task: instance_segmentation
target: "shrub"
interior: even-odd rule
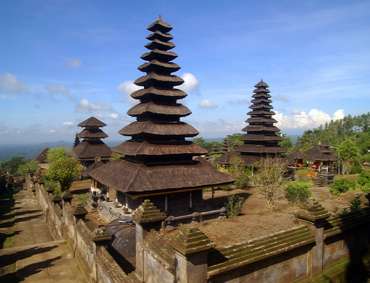
[[[309,188],[310,187],[310,183],[309,182],[297,181],[292,181],[294,182],[290,182],[286,188],[285,195],[287,199],[291,202],[295,203],[296,202],[306,202],[311,195],[311,192]]]
[[[349,203],[351,204],[350,208],[350,212],[356,212],[361,210],[361,200],[359,195],[358,195],[356,196],[355,196],[353,200]]]
[[[87,193],[82,194],[78,195],[77,200],[78,198],[78,203],[82,205],[86,205],[88,203],[89,199],[89,194]]]
[[[368,184],[370,184],[370,172],[368,171],[363,171],[363,173],[362,171],[358,177],[358,181],[359,185],[364,186]]]
[[[48,160],[51,160],[49,166],[46,176],[48,179],[54,182],[58,182],[62,191],[64,191],[68,189],[75,178],[79,176],[82,170],[81,164],[79,165],[78,161],[73,158],[68,156],[64,153],[64,149],[54,148],[56,149],[50,149],[48,155]]]
[[[281,191],[280,188],[283,181],[283,175],[285,171],[286,167],[286,163],[283,159],[275,158],[267,158],[263,159],[256,163],[257,171],[253,177],[255,186],[256,184],[260,192],[264,197],[266,201],[266,205],[271,208],[274,208],[275,202],[278,196]]]
[[[358,174],[362,172],[363,170],[360,162],[359,161],[355,161],[350,168],[350,174]]]
[[[340,194],[348,191],[355,188],[356,187],[356,183],[354,181],[346,179],[336,179],[330,187],[330,192],[335,195],[339,195]]]
[[[227,217],[239,216],[237,215],[239,215],[242,208],[244,202],[244,198],[241,197],[237,195],[233,195],[229,197],[228,198],[226,205],[226,211]]]
[[[361,160],[362,162],[366,162],[370,163],[370,153],[367,153],[361,156]]]
[[[251,174],[248,170],[244,170],[237,178],[236,176],[235,182],[234,184],[239,188],[244,188],[248,186],[250,182],[251,178]]]
[[[364,171],[360,173],[357,179],[357,183],[358,183],[362,191],[367,193],[370,192],[370,172],[368,171]]]
[[[57,186],[53,188],[53,195],[56,196],[61,197],[62,195],[62,191],[58,183]]]

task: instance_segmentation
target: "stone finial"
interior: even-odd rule
[[[55,203],[59,203],[63,200],[62,199],[59,195],[55,195],[54,197],[53,195],[52,201]]]
[[[166,218],[166,214],[160,211],[150,200],[146,199],[134,212],[132,217],[135,222],[139,224],[145,224],[150,223],[159,222],[165,219]]]
[[[185,256],[196,253],[209,250],[214,246],[213,242],[202,232],[197,228],[184,227],[179,229],[179,234],[174,238],[173,245],[174,249]]]
[[[93,241],[97,243],[103,243],[108,242],[112,239],[112,235],[109,234],[105,226],[100,226],[94,230],[93,233]]]
[[[297,217],[304,220],[314,223],[325,220],[326,219],[330,216],[329,212],[315,199],[312,199],[310,204],[308,205],[307,210],[303,210],[298,213]]]
[[[84,218],[88,212],[87,211],[84,207],[84,206],[80,204],[81,205],[77,205],[77,208],[76,206],[73,212],[73,215],[77,218]]]
[[[72,193],[68,190],[64,192],[62,196],[63,200],[67,202],[70,202],[71,201],[73,197]]]

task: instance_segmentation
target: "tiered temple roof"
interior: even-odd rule
[[[101,140],[107,137],[107,134],[103,132],[100,128],[106,126],[106,124],[94,117],[90,117],[79,124],[78,126],[84,129],[78,134],[78,138],[82,140],[73,149],[73,153],[75,157],[81,161],[93,161],[99,158],[102,160],[106,160],[110,158],[111,154],[110,148]]]
[[[323,144],[318,144],[305,151],[295,151],[291,153],[287,156],[291,163],[300,159],[312,162],[335,162],[337,159],[335,152],[329,145]]]
[[[137,68],[146,74],[136,80],[135,84],[143,88],[132,93],[131,97],[139,102],[129,110],[127,114],[137,119],[119,131],[121,135],[131,137],[114,149],[125,157],[121,160],[110,162],[93,171],[89,174],[99,182],[123,192],[163,191],[185,189],[230,183],[232,178],[213,169],[211,165],[196,157],[207,153],[206,150],[187,139],[197,135],[198,131],[188,124],[182,121],[181,118],[190,115],[191,111],[185,106],[181,104],[178,100],[186,97],[186,93],[175,87],[183,84],[183,79],[173,74],[181,68],[171,61],[178,56],[171,49],[176,46],[171,41],[173,37],[169,32],[173,28],[159,17],[147,29],[152,33],[146,38],[150,41],[145,47],[149,50],[140,57],[147,62]]]
[[[335,152],[331,149],[329,145],[325,144],[321,144],[314,146],[306,151],[305,155],[307,160],[314,162],[317,161],[322,161],[320,162],[327,161],[336,161],[336,156]]]
[[[282,139],[279,135],[280,129],[273,125],[278,121],[272,118],[275,113],[272,111],[271,98],[270,92],[266,83],[262,80],[255,85],[255,89],[252,96],[253,98],[251,102],[252,104],[250,107],[252,111],[248,112],[249,118],[245,121],[249,124],[242,130],[248,133],[244,137],[244,144],[239,147],[238,150],[240,156],[244,161],[246,165],[251,165],[255,162],[259,161],[261,158],[278,156],[284,151],[278,144]]]

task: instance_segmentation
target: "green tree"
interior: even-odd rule
[[[293,143],[290,137],[289,137],[284,134],[282,136],[283,139],[279,142],[279,144],[284,150],[285,148],[285,151],[289,153],[293,148]]]
[[[66,156],[66,152],[64,148],[60,147],[55,147],[57,148],[52,148],[48,150],[47,157],[48,163],[52,163],[57,160]]]
[[[38,166],[37,162],[34,160],[32,160],[27,162],[23,164],[21,164],[18,168],[17,173],[20,175],[34,174],[37,170]]]
[[[340,159],[342,161],[344,174],[345,173],[349,173],[352,166],[356,163],[358,163],[360,155],[360,151],[358,147],[355,142],[351,139],[347,138],[337,146],[337,152]]]
[[[51,160],[46,176],[50,180],[59,183],[60,187],[62,191],[68,190],[72,182],[80,175],[81,171],[81,167],[77,160],[64,154],[65,155],[60,155],[60,151],[56,151],[57,154],[53,155],[51,159],[49,159],[49,153],[48,156],[48,160]]]
[[[259,161],[256,165],[257,169],[257,173],[253,176],[254,182],[258,187],[259,190],[265,198],[267,206],[274,209],[276,199],[280,193],[281,187],[283,180],[283,175],[286,168],[286,164],[284,160],[277,158],[266,158]]]
[[[227,141],[230,148],[228,149],[231,151],[235,150],[237,147],[243,144],[243,134],[237,133],[236,134],[228,135],[226,138]]]
[[[194,143],[200,146],[205,148],[206,144],[206,143],[205,139],[201,137],[198,137],[193,139],[193,143]]]
[[[15,156],[8,160],[2,162],[0,166],[2,170],[2,171],[9,172],[9,174],[14,175],[15,175],[18,173],[18,169],[19,167],[27,162],[24,157],[20,156]]]

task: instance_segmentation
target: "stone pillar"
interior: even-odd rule
[[[114,202],[116,200],[117,196],[117,191],[114,189],[110,188],[108,189],[109,195],[109,201],[113,201]]]
[[[137,276],[140,281],[144,282],[144,230],[142,226],[140,224],[136,223],[136,265],[135,272]]]
[[[324,229],[327,222],[327,219],[330,215],[326,209],[322,206],[317,201],[313,199],[307,209],[298,213],[297,218],[304,223],[309,225],[314,234],[315,238],[315,245],[311,251],[308,269],[309,276],[322,272],[324,267]]]
[[[180,228],[179,234],[174,243],[176,262],[176,282],[181,283],[203,283],[207,282],[207,258],[209,250],[213,247],[213,244],[208,237],[197,228],[191,228]]]
[[[142,282],[144,282],[145,276],[144,277],[145,269],[145,261],[144,263],[145,252],[144,248],[145,234],[151,229],[160,227],[160,223],[166,218],[166,215],[159,210],[150,200],[144,200],[144,202],[134,211],[133,216],[133,220],[136,226],[136,257],[135,272],[138,279]]]

